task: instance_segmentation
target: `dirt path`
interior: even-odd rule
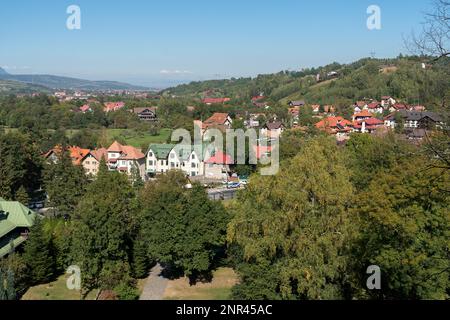
[[[139,300],[162,300],[169,280],[160,275],[162,270],[162,268],[158,263],[151,271],[149,276],[146,280],[142,293]]]

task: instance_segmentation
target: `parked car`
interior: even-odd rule
[[[240,187],[240,183],[238,182],[231,182],[233,183],[228,183],[227,188],[231,189],[235,189]]]

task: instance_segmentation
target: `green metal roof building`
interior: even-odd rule
[[[28,237],[28,230],[32,227],[37,216],[35,212],[26,207],[20,203],[15,201],[6,201],[0,197],[0,258],[4,257],[24,242]]]

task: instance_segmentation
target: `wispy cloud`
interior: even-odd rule
[[[160,74],[171,75],[179,75],[192,74],[192,72],[187,70],[168,70],[164,69],[160,71]]]

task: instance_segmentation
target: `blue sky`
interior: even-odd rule
[[[147,85],[156,85],[173,81],[248,76],[284,70],[323,65],[334,61],[349,62],[368,56],[374,51],[377,57],[393,57],[406,52],[401,36],[409,34],[413,28],[418,29],[424,12],[430,9],[430,0],[212,0],[116,0],[112,1],[102,0],[4,0],[0,6],[0,64],[12,73],[44,73],[96,79],[118,80]],[[367,7],[374,4],[381,8],[382,29],[371,31],[366,28]],[[74,4],[81,8],[81,30],[70,30],[66,29],[67,7]]]

